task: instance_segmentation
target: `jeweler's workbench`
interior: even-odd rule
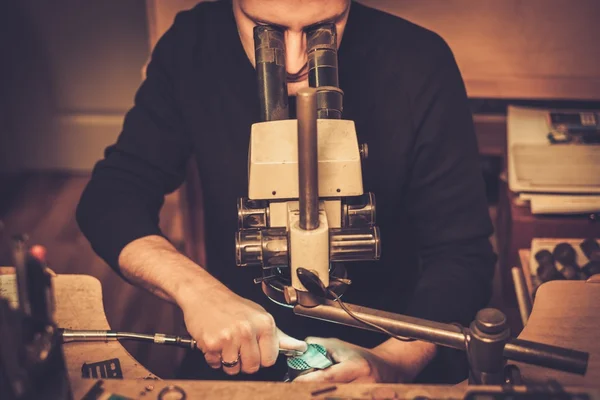
[[[181,392],[185,393],[187,399],[205,398],[218,399],[293,399],[324,398],[349,399],[398,398],[463,398],[468,394],[485,390],[500,392],[505,389],[498,387],[470,386],[464,384],[453,386],[386,384],[350,384],[259,382],[195,381],[175,381],[161,380],[136,361],[118,341],[103,342],[84,342],[64,343],[63,349],[74,398],[81,399],[93,389],[101,387],[105,394],[113,393],[130,398],[161,399],[181,398]],[[533,311],[528,324],[518,338],[554,345],[563,345],[590,353],[587,375],[583,376],[556,371],[524,364],[518,364],[527,384],[544,384],[551,378],[573,393],[584,390],[594,398],[600,399],[597,389],[600,381],[600,342],[597,338],[600,331],[600,284],[590,280],[551,282],[542,286],[537,293]],[[96,278],[83,275],[60,275],[52,278],[56,307],[55,318],[59,327],[67,329],[87,329],[110,330],[103,308],[101,284]],[[2,268],[0,272],[5,289],[10,286],[10,269]],[[522,386],[514,390],[524,390]]]
[[[354,398],[414,398],[420,396],[428,398],[463,398],[467,392],[479,391],[485,388],[465,385],[447,386],[352,384],[249,382],[188,381],[161,381],[141,365],[117,341],[102,343],[65,343],[64,353],[73,388],[74,398],[79,399],[89,391],[98,379],[102,379],[105,391],[133,398],[156,398],[161,390],[173,384],[185,391],[188,399],[204,398],[219,399],[263,399]],[[555,282],[547,284],[538,291],[534,309],[528,324],[520,336],[521,339],[534,340],[549,344],[566,345],[577,350],[588,351],[590,355],[588,372],[585,377],[522,364],[518,364],[527,383],[541,383],[554,378],[564,387],[597,387],[600,380],[600,342],[597,337],[600,330],[600,283],[581,282]],[[83,275],[60,275],[53,279],[56,302],[56,320],[59,327],[71,329],[110,329],[103,310],[101,284],[95,278]],[[87,368],[88,378],[82,378],[82,368]],[[320,389],[331,389],[318,395]]]

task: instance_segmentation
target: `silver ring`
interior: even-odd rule
[[[180,396],[178,400],[186,400],[187,396],[186,397],[186,392],[181,388],[178,386],[173,385],[169,385],[162,389],[159,393],[158,398],[159,400],[163,400],[165,399],[167,394],[179,394],[179,397]]]
[[[221,357],[221,364],[225,367],[231,368],[237,366],[240,360],[240,354],[238,354],[238,356],[235,361],[229,362],[224,361]]]

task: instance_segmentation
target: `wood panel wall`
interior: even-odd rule
[[[462,72],[470,97],[485,98],[556,99],[577,99],[600,100],[600,23],[600,1],[596,0],[381,0],[359,0],[365,4],[399,16],[439,33],[449,44],[454,52]],[[151,46],[169,26],[178,11],[192,7],[199,0],[147,0]],[[365,27],[366,35],[370,27]]]
[[[121,129],[124,115],[133,103],[133,98],[140,82],[140,70],[148,56],[146,10],[145,0],[132,0],[121,2],[98,0],[79,1],[75,0],[40,1],[36,0],[3,0],[0,15],[2,31],[0,38],[0,74],[2,78],[0,85],[0,148],[2,152],[0,171],[57,169],[89,171],[103,153],[104,148],[115,141]]]

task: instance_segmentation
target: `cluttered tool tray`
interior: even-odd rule
[[[578,268],[577,272],[583,272],[584,267],[590,264],[590,260],[582,250],[581,245],[586,239],[580,238],[534,238],[531,243],[531,249],[529,257],[528,270],[524,269],[524,273],[528,290],[532,296],[544,280],[539,274],[540,263],[536,257],[541,251],[546,250],[550,253],[553,254],[559,244],[569,244],[574,251],[575,264]],[[565,266],[560,261],[554,260],[558,272],[563,272]],[[580,273],[571,278],[578,280],[582,280],[587,278],[585,273]],[[595,240],[598,244],[600,240],[598,238],[589,240]],[[565,279],[563,276],[559,279]]]

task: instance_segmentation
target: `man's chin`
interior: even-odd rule
[[[308,87],[308,79],[307,79],[297,82],[289,82],[287,83],[288,95],[291,96],[296,96],[298,91],[303,88]]]

